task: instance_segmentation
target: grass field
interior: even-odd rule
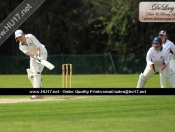
[[[30,100],[28,95],[20,95],[8,96],[2,95],[0,98],[0,131],[5,132],[166,132],[174,132],[175,130],[174,122],[175,118],[175,96],[120,96],[79,96],[75,95],[65,100],[62,96],[51,95],[47,95],[44,100]],[[73,86],[77,88],[125,88],[136,87],[137,81],[139,75],[73,75]],[[0,75],[0,87],[9,88],[19,88],[31,87],[26,75],[10,75],[12,76]],[[61,88],[61,76],[43,75],[43,88]],[[146,87],[159,87],[159,75],[155,75],[147,82]]]
[[[116,75],[113,74],[109,75],[103,75],[100,74],[96,75],[73,75],[73,87],[76,88],[134,88],[136,87],[139,75],[137,74]],[[0,88],[30,88],[31,86],[31,85],[27,77],[27,75],[0,75]],[[42,80],[43,78],[43,83],[42,87],[45,88],[61,88],[62,86],[61,75],[43,75]],[[160,87],[159,78],[159,76],[160,75],[156,74],[146,83],[145,88],[156,88]],[[167,80],[167,86],[170,88],[169,82]]]

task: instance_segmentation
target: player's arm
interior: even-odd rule
[[[36,59],[37,58],[33,55],[35,54],[30,53],[25,47],[20,45],[19,48],[24,54],[28,56],[34,58],[32,59]]]
[[[149,51],[147,53],[146,59],[147,63],[151,68],[152,70],[153,68],[154,72],[156,72],[154,64],[152,61],[152,57],[153,49],[149,49]]]
[[[164,57],[163,55],[164,60],[162,64],[162,72],[164,70],[166,66],[169,62],[169,56],[167,51],[165,49]]]
[[[37,47],[37,55],[40,56],[40,47]]]
[[[149,65],[155,64],[152,62],[152,49],[149,49],[146,56],[146,60]]]
[[[171,43],[170,45],[170,49],[175,55],[175,47],[174,43]]]
[[[36,56],[28,51],[29,52],[24,53],[28,56],[31,57],[36,60]]]
[[[39,56],[38,55],[36,56],[33,54],[29,52],[24,53],[26,54],[26,55],[31,57],[37,61],[37,63],[41,63],[42,58]]]
[[[41,44],[40,43],[36,37],[34,35],[30,34],[29,36],[31,41],[32,41],[32,42],[36,47],[37,51],[37,55],[40,56],[40,48]]]

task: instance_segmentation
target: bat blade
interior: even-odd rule
[[[41,60],[41,64],[48,68],[48,69],[52,70],[56,67],[54,65],[49,62],[45,60]]]

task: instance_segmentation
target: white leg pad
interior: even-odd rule
[[[41,74],[34,74],[34,88],[41,88]]]
[[[139,77],[138,84],[137,83],[137,88],[143,88],[145,86],[146,80],[145,76],[141,73]]]
[[[159,73],[160,77],[160,82],[161,88],[167,88],[166,83],[166,79],[168,78],[164,77],[166,76],[161,73]]]
[[[31,69],[26,69],[28,76],[28,78],[34,88],[34,84],[33,71],[32,73]]]

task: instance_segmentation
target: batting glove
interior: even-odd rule
[[[163,62],[162,67],[162,72],[166,66],[165,62]]]
[[[41,57],[37,55],[36,60],[37,63],[41,63],[42,58]]]
[[[152,71],[156,72],[154,64],[151,64],[150,67],[154,70]]]

